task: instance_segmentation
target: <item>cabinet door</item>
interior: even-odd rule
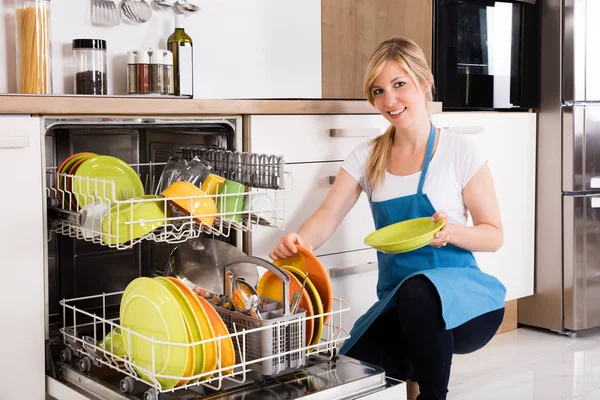
[[[500,250],[495,253],[475,253],[480,269],[499,278],[507,287],[507,301],[533,294],[534,254],[536,136],[536,115],[531,113],[443,113],[433,116],[433,122],[439,127],[446,127],[456,132],[463,133],[476,143],[478,148],[487,159],[493,177],[504,230],[504,243]]]
[[[341,162],[330,162],[328,163],[308,163],[287,165],[286,170],[292,173],[294,184],[293,190],[285,192],[285,210],[286,232],[298,230],[301,224],[311,216],[321,204],[331,187],[330,177],[335,177],[341,166]],[[371,214],[369,204],[365,194],[363,192],[356,204],[346,216],[334,233],[324,245],[315,251],[316,255],[332,254],[352,250],[365,249],[364,238],[375,229]],[[252,255],[266,258],[285,232],[275,229],[259,228],[252,235]]]
[[[402,36],[413,40],[422,48],[430,66],[431,64],[432,30],[432,0],[426,0],[322,0],[322,72],[323,98],[364,99],[363,77],[368,58],[377,45],[386,40],[396,36]]]
[[[26,116],[0,116],[0,181],[2,188],[0,199],[3,227],[0,231],[0,257],[3,267],[0,282],[0,293],[3,308],[2,321],[4,328],[0,330],[0,341],[3,345],[0,380],[2,399],[44,399],[45,388],[44,349],[44,262],[44,194],[42,177],[41,126],[40,119]]]

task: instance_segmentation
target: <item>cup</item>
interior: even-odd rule
[[[241,213],[243,209],[243,204],[245,188],[243,184],[234,181],[224,180],[219,192],[219,195],[217,199],[217,207],[218,213],[225,213],[222,217],[224,219],[236,222],[241,222]]]
[[[225,180],[226,179],[222,177],[214,174],[209,174],[206,178],[202,184],[201,189],[203,191],[209,195],[214,196],[220,191],[222,185]]]

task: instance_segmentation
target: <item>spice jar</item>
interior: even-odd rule
[[[164,63],[164,94],[170,95],[174,95],[174,90],[173,59],[173,54],[170,50],[165,50],[163,55]]]
[[[17,43],[17,93],[40,94],[48,94],[52,92],[50,33],[50,0],[16,0],[15,5],[16,12],[15,35]]]
[[[151,86],[150,77],[150,57],[148,51],[144,50],[137,50],[137,66],[138,88],[138,93],[142,94],[146,94],[150,93]]]
[[[151,86],[151,93],[156,94],[164,94],[165,85],[164,80],[164,53],[160,50],[153,50],[151,57],[150,65],[151,71],[150,70]]]
[[[73,39],[72,45],[74,68],[74,82],[75,94],[92,95],[107,95],[107,70],[106,47],[106,41],[101,39]]]
[[[134,51],[129,51],[128,54],[127,77],[127,85],[129,94],[137,94],[138,92],[137,59],[137,53]]]

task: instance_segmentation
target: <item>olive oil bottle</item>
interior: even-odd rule
[[[191,37],[184,32],[184,16],[178,13],[175,17],[175,31],[169,36],[167,44],[168,48],[173,54],[174,91],[174,95],[193,97],[193,45]]]

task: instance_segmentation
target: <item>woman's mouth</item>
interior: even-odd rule
[[[406,107],[403,107],[403,108],[390,111],[388,111],[388,113],[393,119],[401,117],[406,109]]]

